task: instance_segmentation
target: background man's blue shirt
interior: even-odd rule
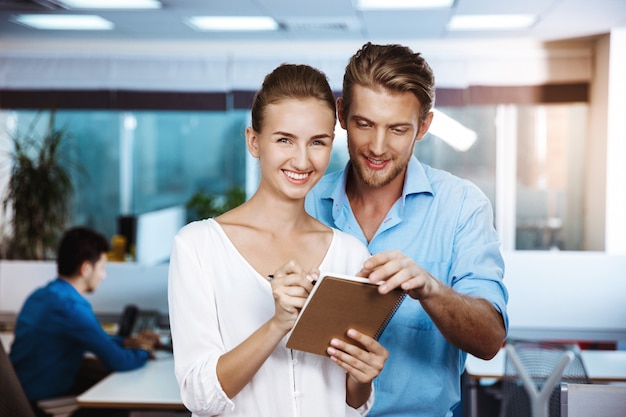
[[[475,185],[443,171],[431,168],[413,157],[409,164],[402,196],[394,204],[369,243],[354,216],[345,192],[346,170],[327,174],[307,196],[306,208],[309,213],[326,224],[352,234],[362,240],[373,254],[388,250],[398,250],[410,257],[434,276],[460,293],[487,299],[502,314],[505,326],[508,330],[508,317],[506,313],[508,294],[502,282],[504,268],[499,239],[493,225],[493,215],[490,201]],[[375,382],[376,400],[370,416],[452,416],[452,410],[460,399],[460,375],[463,371],[466,354],[447,342],[418,301],[407,297],[379,339],[380,343],[389,350],[390,354],[383,370]]]
[[[149,357],[148,351],[137,349],[126,349],[122,347],[123,340],[106,334],[96,317],[89,302],[68,282],[62,279],[55,279],[45,286],[34,291],[26,300],[18,316],[15,329],[15,337],[9,356],[29,400],[33,401],[67,394],[73,384],[86,352],[90,352],[96,355],[108,369],[115,371],[134,369],[143,365]]]

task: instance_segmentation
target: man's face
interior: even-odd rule
[[[373,187],[381,187],[390,183],[404,173],[411,157],[416,142],[422,138],[430,125],[431,115],[421,124],[419,118],[421,107],[417,98],[411,92],[398,92],[381,89],[373,89],[355,85],[353,89],[352,103],[346,114],[339,110],[339,119],[342,127],[347,130],[349,156],[356,176],[367,185]]]
[[[98,261],[94,264],[90,264],[92,268],[88,268],[86,278],[85,276],[86,288],[86,292],[91,293],[95,291],[100,284],[102,280],[106,277],[106,271],[107,255],[103,253]]]

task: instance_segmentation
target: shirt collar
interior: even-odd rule
[[[329,198],[336,202],[340,201],[346,198],[346,185],[347,177],[350,166],[350,162],[348,162],[345,167],[340,173],[340,175],[336,176],[328,185],[325,190],[321,193],[321,198],[325,199]]]
[[[426,193],[433,194],[433,190],[427,175],[423,164],[419,162],[415,156],[412,156],[409,162],[406,175],[403,192],[403,198],[410,194]]]

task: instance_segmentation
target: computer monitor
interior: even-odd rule
[[[136,226],[136,262],[142,265],[156,265],[168,261],[172,247],[174,237],[181,227],[185,224],[186,218],[186,211],[184,206],[175,206],[169,208],[137,215]]]

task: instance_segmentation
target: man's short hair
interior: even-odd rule
[[[420,120],[423,121],[434,106],[435,96],[435,81],[433,71],[420,53],[415,53],[408,47],[396,44],[378,45],[368,42],[352,56],[346,68],[343,81],[342,102],[342,111],[347,115],[352,101],[352,91],[355,84],[371,89],[382,88],[392,91],[413,93],[420,103],[421,111]]]
[[[72,276],[78,273],[85,260],[94,264],[106,253],[111,249],[108,240],[101,234],[91,229],[84,227],[74,227],[65,232],[60,241],[57,252],[57,273],[61,276]]]

